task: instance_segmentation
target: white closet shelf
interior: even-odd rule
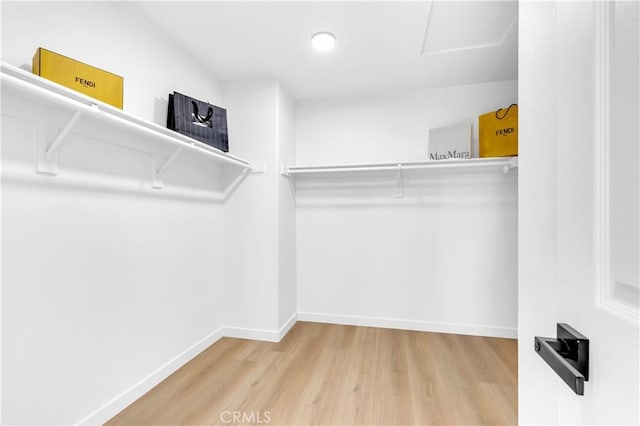
[[[417,173],[435,169],[443,173],[453,173],[457,169],[484,169],[488,171],[497,171],[501,170],[505,173],[518,166],[518,157],[493,157],[491,158],[481,158],[412,162],[376,163],[345,164],[337,165],[297,166],[282,166],[281,174],[288,178],[294,195],[296,191],[295,181],[299,179],[315,179],[330,178],[334,176],[357,175],[365,175],[369,173],[388,173],[394,177],[396,182],[396,198],[404,197],[405,173]]]
[[[239,169],[242,174],[246,174],[254,170],[251,163],[161,126],[134,116],[112,106],[35,75],[12,65],[1,62],[0,67],[0,77],[3,96],[7,94],[18,97],[35,104],[71,113],[71,117],[54,140],[42,147],[42,152],[38,152],[37,172],[55,175],[58,171],[57,161],[53,154],[63,143],[66,136],[77,122],[86,117],[99,118],[105,127],[141,135],[153,141],[153,145],[165,152],[167,144],[174,147],[172,154],[167,157],[163,154],[158,155],[164,158],[162,165],[152,170],[154,188],[162,188],[160,177],[183,150],[208,158],[220,166],[231,166]]]
[[[505,173],[514,168],[518,167],[518,157],[493,157],[491,158],[484,158],[462,159],[414,162],[371,163],[307,166],[291,166],[282,168],[282,174],[286,177],[295,179],[301,176],[318,176],[334,174],[376,172],[382,172],[387,171],[396,173],[405,171],[422,170],[447,169],[451,170],[463,168],[470,168],[502,170]]]

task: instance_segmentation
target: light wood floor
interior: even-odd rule
[[[298,322],[279,344],[228,338],[220,340],[111,420],[109,424],[163,425],[246,424],[270,421],[270,425],[374,425],[517,424],[517,340]]]

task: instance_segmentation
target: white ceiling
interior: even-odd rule
[[[240,80],[267,76],[279,79],[292,96],[299,100],[342,96],[394,90],[435,87],[517,79],[517,2],[507,1],[486,2],[482,1],[358,2],[187,2],[154,2],[135,2],[134,7],[194,55],[220,80]],[[326,54],[311,50],[309,36],[318,31],[328,31],[337,35],[336,49]]]

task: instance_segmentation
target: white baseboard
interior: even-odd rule
[[[278,342],[284,337],[297,321],[297,314],[293,314],[289,320],[277,331],[232,327],[222,327],[192,346],[116,397],[78,422],[83,425],[103,424],[150,390],[192,359],[223,337],[241,338],[274,342]]]
[[[255,340],[271,342],[278,342],[280,339],[278,331],[275,331],[263,329],[257,329],[237,327],[226,327],[225,330],[225,337],[228,337],[242,339]]]
[[[296,324],[298,316],[298,314],[294,313],[285,323],[280,329],[279,332],[279,341],[283,339],[288,333],[292,327]]]
[[[508,338],[517,338],[517,328],[513,328],[467,324],[434,322],[374,317],[356,316],[303,312],[299,312],[297,315],[297,321],[303,321],[347,325],[397,329],[469,335]]]
[[[224,328],[220,328],[215,331],[183,352],[119,395],[77,423],[83,425],[88,425],[103,424],[150,390],[211,345],[224,336]]]
[[[225,327],[225,337],[239,338],[244,339],[256,340],[272,342],[279,342],[288,332],[297,320],[297,314],[293,314],[279,330],[271,330],[235,327]]]

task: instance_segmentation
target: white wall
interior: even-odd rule
[[[279,288],[279,327],[283,327],[297,311],[297,285],[296,274],[297,264],[296,241],[296,215],[295,196],[291,189],[289,182],[278,173],[280,164],[295,164],[296,147],[295,130],[295,105],[284,89],[279,85],[277,93],[278,135],[276,173],[278,199]]]
[[[507,106],[517,101],[517,81],[503,82],[423,90],[394,92],[360,97],[298,103],[297,113],[297,164],[303,165],[334,163],[388,162],[393,161],[418,161],[427,159],[427,142],[429,129],[461,123],[473,124],[473,140],[477,144],[477,118],[479,114]]]
[[[73,134],[60,149],[61,173],[56,177],[35,176],[32,154],[36,128],[34,122],[40,119],[52,136],[68,117],[3,96],[2,137],[2,424],[71,424],[79,421],[120,395],[124,397],[89,419],[96,423],[107,419],[122,401],[128,402],[153,381],[142,381],[159,368],[169,366],[151,378],[170,372],[173,360],[184,361],[216,337],[215,331],[223,325],[224,238],[222,205],[183,196],[167,196],[179,191],[197,189],[209,194],[220,189],[220,175],[210,163],[208,168],[186,155],[167,171],[164,192],[149,191],[149,155]],[[190,57],[123,3],[14,3],[2,2],[2,60],[18,66],[29,63],[36,47],[43,46],[125,76],[125,110],[163,125],[165,121],[167,93],[175,89],[218,103],[221,99],[217,81]],[[100,136],[117,142],[123,135],[104,131]],[[90,125],[74,129],[81,133],[92,130]]]
[[[277,140],[277,83],[272,80],[258,80],[249,82],[230,83],[223,86],[223,92],[228,108],[228,130],[233,137],[233,150],[238,155],[251,161],[261,161],[265,163],[265,173],[251,176],[235,191],[234,196],[225,204],[225,255],[226,273],[225,300],[227,325],[240,329],[272,331],[278,329],[278,238],[277,227],[278,219],[276,150]]]
[[[480,173],[458,172],[412,174],[408,178],[404,198],[394,198],[395,177],[348,178],[343,176],[321,181],[301,180],[297,191],[298,305],[301,319],[307,319],[477,334],[515,337],[517,320],[517,172],[506,174],[497,169]],[[409,161],[427,159],[426,141],[429,128],[462,122],[473,123],[475,137],[478,114],[517,102],[517,81],[375,95],[362,98],[300,103],[297,112],[297,164]]]
[[[293,102],[276,81],[271,79],[260,79],[252,81],[230,82],[223,85],[224,98],[229,108],[229,130],[234,139],[234,152],[244,158],[265,163],[265,173],[255,174],[236,190],[233,197],[225,204],[225,222],[226,282],[225,303],[230,331],[237,336],[273,340],[278,340],[292,322],[288,322],[296,313],[296,287],[295,204],[288,183],[280,174],[279,163],[292,161],[295,155],[294,125],[295,115]]]
[[[37,48],[42,47],[111,72],[124,77],[124,110],[140,117],[162,125],[166,125],[167,98],[174,90],[216,104],[221,103],[220,88],[216,77],[205,71],[202,64],[152,24],[131,5],[121,2],[21,2],[3,1],[1,5],[2,19],[2,61],[30,70],[32,58]]]

